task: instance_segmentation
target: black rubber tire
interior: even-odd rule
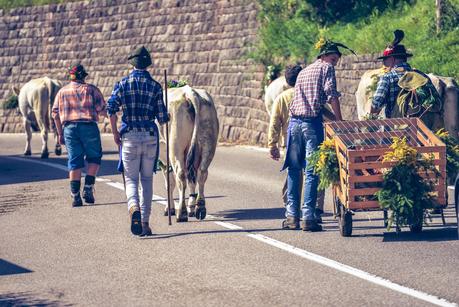
[[[422,232],[423,223],[417,223],[419,224],[415,224],[409,225],[410,231],[413,233],[418,233]]]
[[[424,219],[424,213],[423,211],[422,215],[417,223],[409,225],[409,228],[412,233],[418,233],[422,232],[423,225]]]
[[[346,210],[342,205],[340,211],[339,223],[339,227],[341,236],[346,237],[350,237],[352,234],[352,229],[353,225],[352,220],[352,213],[348,210]]]

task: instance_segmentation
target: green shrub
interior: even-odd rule
[[[442,32],[437,35],[435,23],[435,2],[430,0],[404,1],[361,1],[353,0],[348,2],[348,13],[338,14],[329,14],[343,5],[340,0],[326,2],[334,4],[329,7],[330,13],[319,13],[320,3],[315,0],[258,0],[261,7],[259,18],[261,26],[258,35],[258,39],[251,51],[250,56],[257,61],[265,65],[283,65],[295,62],[310,62],[314,60],[318,52],[314,48],[314,44],[322,35],[334,41],[342,42],[359,54],[380,53],[393,38],[393,30],[402,29],[405,33],[405,38],[402,43],[415,55],[409,60],[412,66],[423,71],[459,79],[459,0],[446,0]],[[323,14],[330,17],[317,16]]]
[[[9,9],[17,7],[33,6],[50,4],[55,3],[63,3],[67,2],[76,1],[77,0],[0,0],[0,9]]]
[[[13,95],[8,98],[8,99],[3,102],[2,107],[4,109],[13,109],[18,107],[18,97],[15,95]]]

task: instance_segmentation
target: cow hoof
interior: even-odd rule
[[[188,211],[188,217],[194,217],[195,216],[195,212],[194,211],[190,211],[189,213]]]
[[[60,148],[55,148],[55,153],[58,157],[59,156],[62,154],[62,149]]]
[[[30,156],[31,155],[31,151],[29,150],[27,151],[25,151],[24,154],[26,156]]]
[[[176,220],[178,223],[183,222],[188,222],[188,215],[186,211],[184,213],[182,210],[181,214],[180,214],[176,216]]]
[[[41,157],[43,159],[47,159],[49,157],[49,153],[47,152],[42,152]]]
[[[171,210],[171,216],[174,216],[175,214],[175,208],[171,208],[170,212]],[[164,212],[164,216],[168,216],[168,212],[167,207]]]
[[[196,210],[195,215],[196,213],[196,218],[199,220],[204,220],[206,216],[206,208],[204,207],[197,207]]]

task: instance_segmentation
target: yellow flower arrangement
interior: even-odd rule
[[[329,186],[339,181],[339,173],[338,171],[339,167],[336,152],[334,139],[328,139],[323,142],[315,152],[308,158],[307,167],[313,169],[314,173],[319,176],[319,189],[324,190]]]
[[[399,138],[397,137],[392,137],[393,142],[390,147],[392,150],[384,155],[383,162],[397,162],[409,165],[410,166],[415,166],[417,159],[417,152],[414,148],[409,146],[407,143],[406,137]]]
[[[318,40],[320,41],[317,41],[315,45],[315,49],[321,49],[326,43],[326,39],[325,41],[324,37],[322,37]]]

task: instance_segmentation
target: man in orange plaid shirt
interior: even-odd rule
[[[85,83],[85,79],[88,74],[79,62],[69,67],[69,77],[71,82],[60,90],[56,96],[52,110],[52,115],[56,125],[60,145],[66,145],[68,156],[68,165],[70,181],[71,194],[73,199],[72,206],[77,207],[82,206],[82,200],[80,195],[81,177],[81,170],[85,165],[84,158],[88,163],[83,192],[83,197],[86,203],[91,204],[95,202],[93,189],[97,172],[101,163],[102,151],[100,133],[97,124],[99,115],[106,115],[106,105],[102,94],[96,86]]]

